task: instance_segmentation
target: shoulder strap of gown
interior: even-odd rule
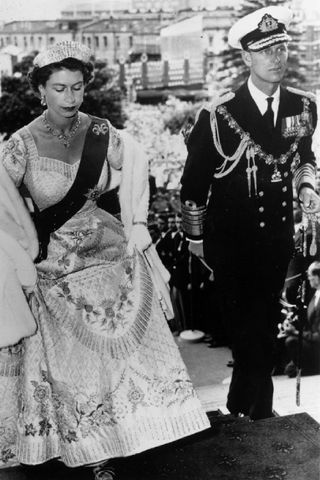
[[[38,263],[47,257],[47,249],[49,242],[51,233],[58,229],[77,213],[85,203],[90,195],[90,192],[97,186],[106,157],[109,141],[109,127],[107,121],[101,119],[96,117],[91,117],[91,122],[86,135],[84,146],[78,171],[75,179],[71,187],[63,199],[56,204],[45,209],[40,212],[36,205],[33,218],[38,235],[40,253],[35,263]]]

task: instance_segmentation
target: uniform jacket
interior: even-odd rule
[[[279,108],[276,126],[272,134],[268,129],[264,119],[249,92],[246,82],[226,101],[209,109],[203,109],[189,137],[187,145],[188,155],[182,179],[181,198],[182,204],[189,201],[198,207],[207,205],[206,215],[203,221],[203,234],[184,228],[190,239],[204,239],[205,251],[215,248],[221,256],[246,245],[246,251],[249,256],[253,247],[264,247],[272,249],[276,245],[281,245],[286,251],[293,249],[293,216],[292,207],[293,189],[292,184],[295,177],[298,190],[304,183],[314,188],[315,158],[311,148],[312,135],[317,119],[315,103],[306,95],[294,92],[281,87]],[[227,161],[224,171],[220,168],[225,161],[215,145],[213,122],[215,116],[220,144],[225,155],[232,157],[237,149],[245,133],[249,133],[252,144],[263,152],[263,158],[256,154],[248,159],[248,149],[244,150],[237,161]],[[308,126],[297,143],[297,135],[302,132],[296,127],[304,114]],[[256,166],[256,184],[251,170],[249,181],[246,168]],[[272,176],[277,169],[280,177],[279,181],[272,181]],[[272,155],[271,160],[278,159],[277,165],[271,163],[268,155]]]
[[[174,235],[172,242],[172,250],[173,256],[172,263],[172,267],[171,284],[179,289],[185,289],[190,282],[189,263],[189,252],[188,247],[189,243],[186,239],[184,233],[177,231]]]

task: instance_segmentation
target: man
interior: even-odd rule
[[[309,303],[307,311],[307,319],[306,323],[303,327],[302,335],[301,356],[302,373],[319,373],[320,366],[319,362],[320,358],[320,261],[315,261],[308,267],[308,278],[310,286],[313,290],[314,294]],[[285,336],[285,345],[288,356],[290,360],[285,369],[284,373],[291,377],[295,377],[297,372],[299,345],[299,332],[296,327],[294,322],[285,322],[283,326],[283,333]]]
[[[170,215],[167,219],[164,215],[159,215],[157,222],[160,233],[160,235],[155,245],[158,253],[163,263],[170,273],[172,273],[172,240],[175,230],[176,232],[175,219],[174,215]]]
[[[231,413],[249,415],[253,420],[272,416],[273,385],[271,376],[278,324],[280,320],[279,296],[293,249],[293,179],[302,208],[311,214],[320,210],[320,199],[315,192],[315,159],[311,147],[312,136],[316,123],[316,106],[312,95],[279,86],[285,72],[288,55],[288,39],[287,30],[291,17],[290,11],[283,7],[267,7],[254,12],[239,20],[229,31],[229,44],[235,48],[241,48],[243,60],[250,70],[249,80],[235,92],[228,92],[208,110],[202,110],[187,142],[188,156],[182,178],[181,200],[185,233],[191,241],[190,248],[193,253],[203,257],[212,268],[223,307],[223,314],[233,350],[234,366],[228,397],[227,406]]]
[[[175,224],[176,230],[172,235],[172,242],[171,246],[172,250],[172,265],[170,282],[171,290],[171,295],[175,318],[174,320],[175,326],[178,332],[188,329],[189,325],[187,312],[191,309],[188,306],[190,300],[189,296],[190,282],[189,261],[190,253],[188,247],[189,244],[182,229],[182,219],[181,214],[177,213],[175,217]]]

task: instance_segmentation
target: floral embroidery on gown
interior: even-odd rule
[[[38,326],[37,333],[16,346],[0,350],[0,466],[18,463],[37,464],[59,456],[67,466],[75,466],[96,462],[108,458],[131,455],[175,440],[207,428],[209,423],[196,396],[177,347],[161,310],[142,256],[137,252],[128,257],[123,227],[119,220],[98,207],[93,194],[77,214],[51,235],[47,259],[37,265],[38,275],[37,287],[28,300]],[[2,161],[16,185],[25,184],[41,211],[64,197],[75,177],[79,164],[69,165],[57,159],[40,157],[30,129],[26,126],[11,137],[4,150]],[[111,125],[108,159],[116,165],[121,159],[121,136]],[[97,188],[103,190],[108,180],[108,169],[106,161]]]

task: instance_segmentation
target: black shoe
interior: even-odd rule
[[[226,342],[225,342],[221,340],[213,340],[209,343],[208,347],[211,348],[216,348],[226,346]]]
[[[203,337],[203,342],[206,343],[211,343],[212,341],[212,335],[210,334],[205,334],[204,339]]]
[[[290,361],[286,366],[284,370],[284,374],[285,374],[290,378],[295,378],[297,375],[297,368],[293,361]]]
[[[93,468],[94,480],[116,480],[116,476],[115,467],[108,462],[105,463],[94,467]]]

